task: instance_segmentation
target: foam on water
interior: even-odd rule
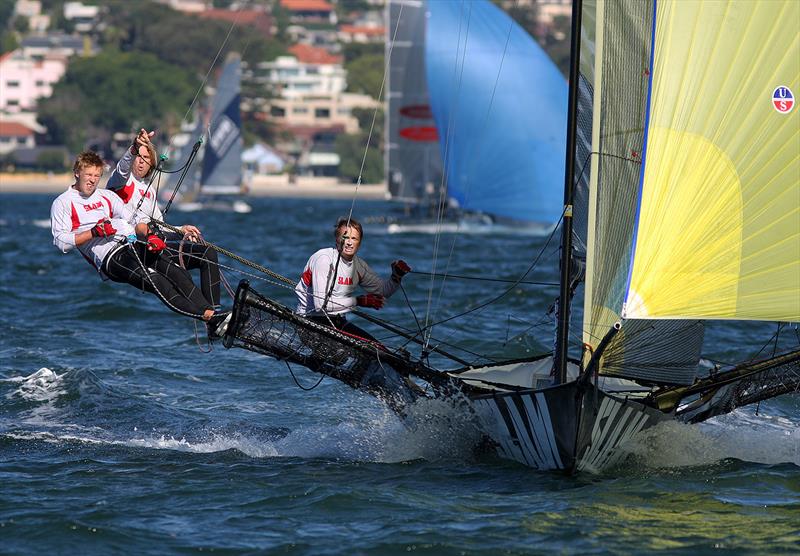
[[[16,397],[27,401],[38,402],[48,402],[56,399],[66,393],[63,382],[63,375],[58,375],[50,369],[43,367],[31,375],[24,377],[14,377],[2,380],[5,382],[19,383],[19,387],[7,394],[7,398],[12,399]]]
[[[774,464],[791,463],[800,467],[800,424],[785,417],[763,414],[755,415],[752,409],[741,409],[697,425],[690,425],[672,421],[661,424],[640,435],[624,448],[639,457],[648,466],[658,468],[676,468],[711,464],[730,458],[753,463]]]
[[[350,461],[392,463],[415,460],[470,459],[482,435],[478,427],[461,409],[437,400],[423,400],[410,407],[403,421],[387,407],[377,402],[369,404],[360,411],[347,411],[344,420],[334,424],[302,425],[290,431],[264,433],[265,426],[219,426],[191,423],[181,425],[175,414],[166,420],[176,424],[156,431],[147,425],[156,411],[174,411],[145,391],[134,397],[124,395],[130,426],[117,420],[110,412],[120,408],[115,400],[122,395],[105,384],[90,371],[67,371],[59,375],[46,367],[27,376],[4,379],[17,387],[6,396],[36,404],[16,414],[14,426],[3,435],[8,438],[43,441],[51,443],[76,442],[197,453],[210,453],[236,450],[253,458],[325,458]],[[81,414],[94,413],[102,426],[84,423]],[[77,396],[75,403],[59,402],[59,397]],[[108,430],[104,422],[115,428]],[[105,403],[109,396],[113,403]]]

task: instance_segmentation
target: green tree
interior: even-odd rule
[[[361,183],[377,183],[383,180],[383,155],[378,149],[370,148],[366,150],[366,156],[364,160],[365,147],[367,140],[367,134],[362,132],[357,134],[340,134],[335,140],[335,149],[340,158],[339,173],[340,177],[357,182],[363,158],[364,166]]]
[[[383,81],[384,71],[384,57],[382,53],[381,55],[368,55],[362,56],[345,65],[347,72],[347,91],[366,94],[375,97],[379,95]]]
[[[118,43],[120,50],[150,52],[162,60],[205,75],[215,59],[220,63],[230,51],[239,52],[245,61],[252,63],[273,59],[285,51],[281,44],[262,36],[256,29],[245,26],[233,27],[229,22],[205,19],[175,11],[165,6],[148,1],[132,2],[116,0],[106,16],[106,24],[117,29],[106,36]]]
[[[14,19],[14,25],[13,23],[14,30],[19,33],[24,34],[29,31],[30,27],[29,19],[25,16],[17,15]]]
[[[381,43],[350,43],[342,45],[342,52],[345,64],[353,61],[361,57],[371,55],[384,57],[384,45]]]
[[[15,5],[15,0],[0,0],[0,29],[4,30],[9,28],[10,26],[11,19],[14,13]]]
[[[342,134],[337,137],[335,144],[336,151],[340,158],[339,175],[356,183],[361,169],[362,159],[364,160],[364,168],[362,176],[362,183],[376,183],[384,180],[384,163],[382,150],[383,138],[384,114],[382,110],[366,109],[355,108],[352,114],[358,119],[361,130],[355,134]],[[371,138],[369,134],[370,128],[373,124],[374,116],[374,125]]]
[[[197,81],[190,73],[181,68],[160,61],[150,54],[109,51],[92,58],[82,58],[74,60],[63,77],[56,85],[52,96],[39,104],[39,121],[48,128],[48,142],[65,143],[73,151],[82,149],[86,144],[102,148],[115,132],[128,132],[139,127],[158,127],[169,115],[184,114],[190,104],[197,89]]]
[[[0,53],[10,52],[16,49],[19,45],[15,33],[7,31],[3,32],[0,32]]]

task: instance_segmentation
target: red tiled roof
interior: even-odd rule
[[[0,136],[8,137],[29,136],[34,135],[34,131],[26,126],[16,122],[0,122]]]
[[[296,57],[299,62],[313,64],[338,64],[342,62],[342,57],[333,55],[328,52],[323,48],[310,46],[305,44],[295,44],[288,48],[289,52]]]
[[[290,11],[322,11],[329,12],[333,10],[333,6],[325,0],[281,0],[281,6]]]
[[[220,9],[208,9],[197,14],[200,18],[226,21],[240,25],[246,25],[254,27],[268,33],[272,24],[271,18],[267,13],[257,10],[239,10],[235,11]]]
[[[5,52],[7,53],[0,54],[0,62],[1,62],[9,58],[13,55],[15,51],[11,50],[13,51]]]
[[[362,34],[370,36],[383,36],[385,33],[385,27],[374,27],[362,26],[346,25],[344,24],[340,26],[339,30],[344,33],[351,34]]]

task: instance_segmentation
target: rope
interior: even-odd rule
[[[284,361],[296,385],[300,388],[305,391],[310,391],[314,389],[319,386],[325,377],[323,373],[318,380],[314,385],[310,387],[306,387],[300,384],[295,375],[288,361],[284,360]]]
[[[200,242],[203,245],[207,245],[219,253],[224,255],[244,265],[257,270],[284,283],[294,285],[293,281],[259,264],[244,258],[236,254],[231,251],[212,243],[201,239]],[[181,229],[154,218],[151,222],[170,231],[181,233]]]

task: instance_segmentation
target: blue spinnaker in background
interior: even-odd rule
[[[568,94],[567,80],[533,38],[506,14],[488,1],[437,0],[427,4],[429,12],[426,40],[426,69],[431,105],[439,134],[442,157],[445,162],[448,194],[465,210],[481,212],[516,221],[546,223],[556,223],[562,213]]]

